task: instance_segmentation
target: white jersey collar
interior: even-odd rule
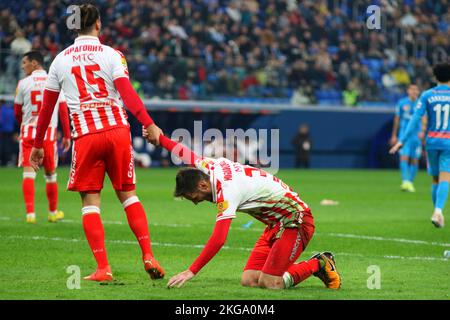
[[[98,37],[92,36],[83,35],[81,36],[77,36],[79,37],[75,38],[75,43],[82,41],[93,41],[100,42]]]
[[[46,74],[46,71],[44,69],[40,69],[38,70],[34,70],[31,74],[31,75],[36,74],[37,74],[41,73]]]

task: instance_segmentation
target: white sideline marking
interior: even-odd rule
[[[172,224],[154,223],[150,223],[150,225],[155,226],[161,226],[177,228],[178,228],[184,227],[189,228],[193,226],[189,224]],[[121,221],[106,220],[102,220],[103,224],[122,225],[128,225],[128,223]],[[64,219],[58,222],[67,223],[81,223],[81,220],[74,220],[68,219]]]
[[[356,235],[354,234],[331,233],[330,233],[316,233],[316,235],[322,235],[334,237],[349,238],[369,240],[382,241],[387,241],[404,243],[413,244],[421,244],[435,246],[450,247],[450,243],[431,242],[422,240],[417,240],[397,238],[388,238],[377,236]]]
[[[421,240],[408,239],[396,238],[392,238],[377,236],[360,235],[339,233],[323,233],[315,232],[314,236],[326,236],[342,238],[348,238],[368,240],[381,241],[396,242],[410,244],[426,245],[435,246],[446,247],[450,247],[450,243],[446,243],[436,242]],[[150,223],[151,226],[158,226],[178,228],[188,228],[197,227],[190,224],[174,224],[154,223]],[[263,229],[258,229],[254,228],[246,229],[238,227],[231,227],[232,230],[247,231],[258,232],[262,232]],[[122,225],[127,225],[127,223],[120,221],[107,220],[103,220],[103,224]],[[81,220],[62,219],[59,223],[81,223]],[[0,220],[13,220],[9,217],[1,217],[0,215]]]
[[[69,242],[84,242],[87,240],[83,239],[54,237],[34,236],[26,236],[14,235],[6,236],[0,235],[0,238],[7,239],[32,240],[54,241]],[[371,257],[389,259],[416,260],[439,261],[449,261],[448,259],[442,258],[422,256],[399,256],[386,255],[382,256],[366,256]],[[200,249],[204,248],[204,245],[187,244],[169,243],[152,242],[152,245],[156,246],[171,247],[196,248]],[[105,243],[121,244],[130,245],[135,245],[138,243],[135,241],[123,240],[105,240]],[[223,249],[228,250],[251,251],[253,248],[241,247],[234,247],[224,246]],[[348,253],[342,252],[340,253],[335,253],[336,256],[348,256],[367,257],[361,254],[355,253]],[[302,254],[307,254],[311,252],[306,251]]]
[[[85,242],[85,239],[69,238],[54,237],[36,236],[26,236],[14,235],[6,236],[0,235],[0,238],[8,239],[31,240],[57,241],[66,242]],[[204,245],[187,244],[169,243],[151,242],[151,244],[156,246],[173,247],[198,248],[203,249]],[[105,240],[105,243],[121,244],[130,245],[137,245],[137,241],[123,240]],[[233,247],[223,246],[222,248],[226,250],[230,249],[244,251],[251,251],[253,248],[237,247]]]

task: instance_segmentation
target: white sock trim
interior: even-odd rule
[[[81,211],[82,211],[82,215],[89,214],[89,213],[93,213],[100,214],[100,208],[96,206],[86,206],[84,207],[83,207]]]
[[[32,213],[27,213],[26,216],[30,218],[35,218],[35,213],[34,212]]]
[[[292,287],[294,285],[294,281],[291,275],[287,272],[286,271],[283,275],[283,281],[286,289]]]
[[[139,202],[139,198],[137,196],[133,196],[125,200],[122,204],[124,209],[133,204]]]
[[[36,178],[36,173],[34,172],[23,172],[23,179],[27,178],[34,179]]]
[[[55,173],[56,174],[48,175],[44,175],[45,181],[48,183],[53,183],[57,182],[57,174]]]

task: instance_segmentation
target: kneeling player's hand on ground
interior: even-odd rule
[[[147,140],[149,142],[155,145],[155,146],[159,145],[159,139],[160,135],[163,135],[163,133],[161,129],[157,126],[154,124],[151,125],[147,127],[148,128],[143,129],[143,135]]]
[[[175,286],[180,287],[187,281],[191,279],[195,276],[195,274],[189,270],[187,270],[182,272],[177,275],[173,276],[169,281],[167,285],[170,288]]]
[[[390,154],[394,154],[404,145],[400,142],[397,142],[389,151]]]
[[[44,156],[44,152],[43,148],[39,148],[39,149],[33,147],[31,151],[30,158],[30,164],[32,168],[36,171],[40,170],[39,169],[39,167],[42,163]]]
[[[65,153],[66,152],[70,149],[71,145],[71,140],[69,139],[63,138],[62,141],[63,152]]]

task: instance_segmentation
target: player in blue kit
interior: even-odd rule
[[[401,189],[402,191],[415,192],[413,182],[418,170],[419,162],[422,152],[422,140],[424,137],[420,124],[412,134],[412,138],[407,141],[400,151],[400,168],[402,180]],[[402,98],[398,103],[396,107],[396,113],[394,119],[392,134],[390,141],[391,147],[397,143],[399,137],[404,133],[409,122],[412,117],[417,100],[420,93],[418,86],[414,84],[410,84],[407,90],[408,97]]]
[[[444,221],[443,210],[448,196],[450,176],[450,128],[449,124],[450,104],[450,62],[435,65],[433,69],[433,73],[439,85],[423,92],[417,103],[414,114],[405,131],[401,136],[398,142],[391,148],[390,152],[395,153],[412,138],[416,129],[420,124],[421,118],[426,114],[428,118],[426,140],[426,147],[428,162],[428,172],[433,177],[432,190],[432,198],[434,207],[434,211],[431,220],[436,227],[444,227]]]

